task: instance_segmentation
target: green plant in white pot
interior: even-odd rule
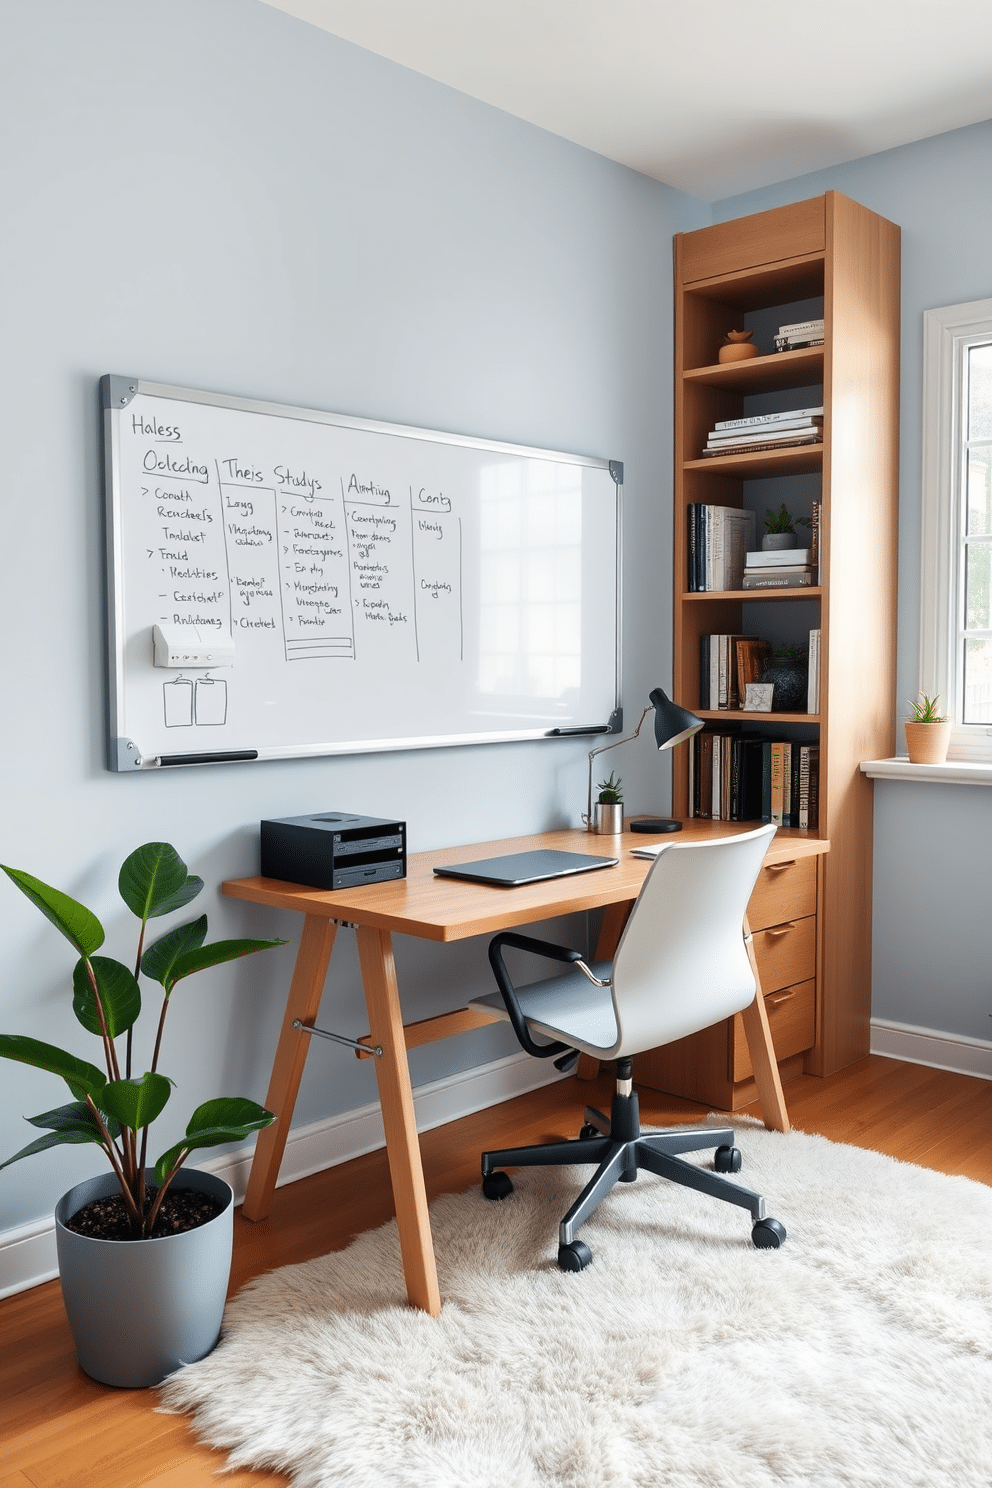
[[[939,697],[920,693],[919,698],[908,703],[913,715],[904,723],[908,754],[911,762],[922,764],[939,764],[945,761],[949,744],[952,725],[949,719],[939,712]]]
[[[192,1151],[240,1140],[274,1120],[273,1114],[252,1100],[228,1096],[208,1101],[193,1111],[183,1136],[146,1167],[149,1127],[169,1102],[174,1082],[158,1068],[167,1013],[176,985],[197,972],[286,942],[278,940],[227,940],[206,944],[207,916],[173,928],[146,947],[148,921],[183,908],[204,888],[169,843],[148,843],[129,855],[119,873],[120,896],[140,922],[134,969],[97,953],[106,938],[101,922],[84,905],[21,870],[4,867],[4,872],[71,944],[78,957],[72,976],[73,1010],[80,1025],[101,1042],[103,1068],[51,1044],[17,1034],[0,1034],[0,1056],[49,1072],[65,1081],[74,1100],[28,1120],[45,1133],[6,1161],[0,1167],[61,1144],[95,1144],[101,1148],[113,1172],[70,1189],[56,1208],[56,1229],[63,1294],[83,1369],[105,1383],[135,1387],[156,1383],[177,1366],[209,1352],[218,1338],[230,1268],[233,1202],[231,1187],[213,1175],[182,1168]],[[135,1076],[134,1028],[142,1008],[140,975],[161,986],[161,1002],[149,1068]]]

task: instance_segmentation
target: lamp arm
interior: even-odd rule
[[[587,813],[583,818],[583,822],[587,827],[591,827],[592,819],[592,793],[593,761],[595,757],[611,749],[633,740],[638,736],[644,721],[648,714],[654,711],[654,704],[649,704],[645,708],[634,732],[622,738],[590,751],[588,755],[589,768],[588,779],[587,806]]]

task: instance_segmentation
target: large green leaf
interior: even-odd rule
[[[122,865],[119,876],[119,891],[124,901],[136,916],[143,921],[166,911],[160,907],[180,892],[187,881],[188,873],[186,865],[171,844],[156,842],[145,844],[132,852]]]
[[[222,1097],[206,1102],[195,1110],[187,1127],[187,1135],[160,1157],[155,1166],[156,1180],[162,1184],[178,1160],[186,1151],[244,1139],[253,1131],[269,1125],[275,1120],[275,1114],[257,1103],[244,1098],[226,1098]]]
[[[44,1129],[88,1131],[92,1133],[95,1140],[102,1140],[102,1134],[96,1119],[89,1106],[83,1101],[76,1101],[27,1119],[31,1124]],[[106,1112],[103,1119],[110,1136],[116,1138],[120,1131],[119,1123]]]
[[[77,901],[23,871],[0,865],[11,880],[70,942],[81,956],[90,956],[103,944],[105,937],[103,927],[91,911]]]
[[[207,918],[204,914],[196,920],[176,927],[166,933],[145,950],[141,962],[141,971],[171,991],[170,978],[174,965],[183,955],[202,946],[207,934]]]
[[[286,940],[274,939],[268,940],[235,939],[216,942],[188,952],[178,957],[170,969],[168,977],[164,984],[168,994],[178,981],[201,970],[249,955],[262,950],[286,944]]]
[[[94,1065],[56,1047],[25,1036],[2,1034],[0,1038],[0,1057],[43,1069],[64,1078],[75,1098],[82,1101],[88,1094],[101,1109],[104,1091],[107,1084],[106,1075]]]
[[[171,1095],[172,1081],[158,1073],[149,1072],[140,1077],[107,1082],[100,1106],[125,1126],[137,1130],[149,1125],[161,1112]]]
[[[195,875],[189,875],[184,883],[176,892],[165,899],[158,902],[150,917],[161,917],[183,907],[197,897],[204,887],[203,879]]]
[[[0,1170],[21,1159],[59,1145],[73,1145],[100,1142],[100,1137],[94,1132],[88,1133],[80,1129],[66,1129],[51,1131],[35,1140],[0,1164]]]
[[[73,972],[73,1010],[78,1020],[87,1031],[100,1037],[102,1031],[96,1001],[86,966],[91,965],[96,979],[110,1036],[115,1038],[134,1024],[141,1010],[140,990],[130,969],[112,958],[96,956],[89,963],[84,959],[78,960]]]

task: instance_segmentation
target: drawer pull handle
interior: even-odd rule
[[[796,995],[796,989],[794,988],[784,992],[769,995],[766,999],[766,1003],[774,1008],[792,998]]]
[[[795,929],[795,922],[789,922],[782,925],[767,929],[764,933],[769,936],[778,937],[785,935]]]
[[[796,866],[797,860],[793,859],[788,861],[778,862],[766,865],[768,871],[772,873],[776,873]]]

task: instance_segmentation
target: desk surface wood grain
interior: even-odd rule
[[[621,837],[597,836],[581,830],[565,830],[444,848],[409,856],[406,879],[330,892],[258,876],[224,882],[222,891],[231,897],[442,942],[447,942],[538,922],[556,915],[594,909],[636,898],[652,860],[631,856],[631,850],[662,839],[626,831]],[[617,866],[509,889],[435,877],[433,867],[543,847],[620,858]],[[829,842],[812,834],[780,828],[767,851],[766,863],[784,862],[828,851]],[[735,823],[687,820],[681,833],[668,839],[674,843],[710,839],[752,830],[757,823]]]

